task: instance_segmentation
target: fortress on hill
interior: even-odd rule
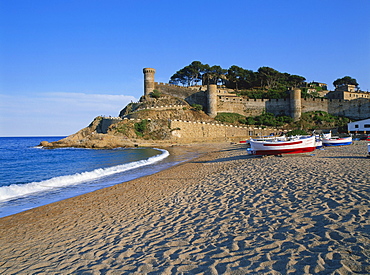
[[[369,93],[355,91],[353,85],[346,85],[328,93],[325,98],[301,98],[301,90],[297,88],[291,90],[289,99],[252,99],[234,94],[231,89],[225,89],[220,86],[215,85],[201,86],[183,87],[175,85],[155,82],[154,76],[156,71],[152,68],[143,68],[144,78],[144,100],[152,100],[150,94],[156,90],[163,94],[169,95],[183,99],[190,104],[197,104],[202,105],[206,113],[213,118],[219,113],[237,113],[246,116],[256,116],[261,114],[265,111],[277,115],[283,115],[290,116],[295,120],[299,120],[302,113],[312,111],[324,111],[332,115],[348,117],[353,120],[358,120],[365,119],[370,117],[370,97]]]
[[[246,116],[255,116],[268,112],[278,115],[290,116],[298,121],[302,113],[312,111],[324,111],[334,115],[347,117],[353,120],[362,120],[370,117],[370,102],[369,93],[362,93],[349,89],[353,87],[343,87],[339,90],[327,93],[327,98],[315,98],[305,99],[301,98],[301,89],[291,89],[289,98],[283,99],[251,99],[234,94],[232,90],[215,85],[185,87],[155,82],[155,69],[149,68],[144,68],[144,93],[139,102],[129,104],[120,112],[119,117],[96,117],[91,124],[76,133],[56,142],[42,142],[41,146],[52,147],[114,148],[119,147],[146,146],[165,146],[171,144],[179,144],[211,142],[237,142],[253,137],[257,137],[280,133],[285,130],[272,127],[263,127],[256,125],[238,125],[220,122],[214,119],[219,113],[236,113]],[[205,112],[198,112],[195,108],[188,108],[193,104],[202,105]]]

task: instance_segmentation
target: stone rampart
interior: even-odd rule
[[[110,125],[120,122],[122,119],[118,117],[103,117],[96,129],[96,132],[99,133],[106,134]]]
[[[165,94],[184,99],[188,97],[197,92],[201,91],[202,87],[184,87],[171,84],[161,83],[155,82],[155,89],[156,89]]]
[[[237,113],[246,116],[256,116],[261,115],[263,111],[269,112],[278,115],[285,115],[289,116],[290,114],[289,110],[290,106],[290,101],[287,99],[248,99],[246,98],[225,96],[219,98],[218,103],[218,112],[228,112]]]
[[[136,109],[132,112],[130,113],[133,113],[144,110],[157,110],[155,111],[163,110],[167,110],[174,109],[178,110],[183,109],[183,108],[189,106],[187,105],[162,105],[158,106],[151,106],[141,107]]]
[[[270,99],[266,101],[265,102],[265,108],[266,112],[272,113],[276,115],[282,115],[289,116],[291,115],[290,110],[291,106],[290,105],[290,100],[288,99]]]
[[[268,128],[263,129],[251,127],[245,127],[229,125],[214,123],[196,122],[177,120],[171,120],[170,125],[171,130],[172,128],[172,136],[171,140],[178,140],[190,142],[198,142],[200,141],[205,142],[228,141],[232,141],[237,142],[241,140],[245,140],[251,137],[263,136],[278,132],[278,129]]]
[[[301,103],[302,108],[302,112],[320,111],[324,111],[329,113],[329,101],[328,99],[320,98],[310,98],[306,99],[302,99],[302,105]]]
[[[186,87],[183,87],[175,85],[162,83],[157,83],[156,81],[155,85],[155,89],[159,90],[161,93],[169,95],[180,98],[185,100],[190,104],[198,104],[202,105],[205,110],[207,109],[207,97],[206,92],[203,88],[202,86],[198,86],[190,88]]]
[[[223,90],[217,89],[217,113],[224,112],[237,113],[246,116],[254,116],[261,115],[264,111],[272,113],[276,115],[282,115],[291,116],[292,107],[290,99],[251,99],[240,97]],[[317,98],[311,98],[305,99],[301,98],[301,112],[320,111],[324,111],[333,115],[344,116],[356,120],[366,119],[370,117],[370,99],[362,98],[352,100]],[[190,104],[198,104],[202,105],[204,110],[208,110],[207,98],[207,94],[202,86],[198,86],[190,88],[161,83],[155,83],[155,87],[163,93],[166,94],[184,99]]]
[[[342,100],[329,100],[328,108],[328,112],[331,114],[340,116],[344,116],[354,120],[360,120],[370,118],[370,99],[360,98],[359,99],[353,100],[344,101]]]

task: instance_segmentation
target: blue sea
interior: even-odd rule
[[[160,171],[185,160],[184,158],[171,157],[168,151],[162,149],[148,148],[121,148],[106,150],[71,148],[49,149],[38,146],[43,140],[51,142],[58,140],[64,137],[0,137],[0,217],[6,216],[47,204],[117,184]]]

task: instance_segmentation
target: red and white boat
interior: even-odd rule
[[[315,136],[299,136],[301,137],[296,137],[285,140],[252,140],[254,139],[249,140],[250,148],[247,149],[248,153],[254,155],[273,155],[288,154],[305,153],[314,151],[316,149],[315,142]]]
[[[337,137],[332,137],[328,139],[324,138],[322,141],[323,145],[326,146],[340,146],[351,145],[352,143],[352,137],[345,137],[341,138]]]

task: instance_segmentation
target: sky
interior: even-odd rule
[[[155,82],[167,82],[174,73],[196,60],[211,66],[218,65],[225,69],[235,65],[250,70],[257,71],[259,67],[267,66],[279,71],[304,76],[308,82],[315,81],[326,83],[333,89],[333,81],[348,75],[356,79],[362,91],[370,91],[370,0],[312,0],[308,1],[286,0],[254,0],[226,1],[190,0],[186,1],[152,0],[131,1],[122,0],[0,0],[0,136],[68,136],[89,125],[97,115],[116,116],[128,103],[138,101],[143,93],[143,76],[142,69],[148,67],[156,69]]]

